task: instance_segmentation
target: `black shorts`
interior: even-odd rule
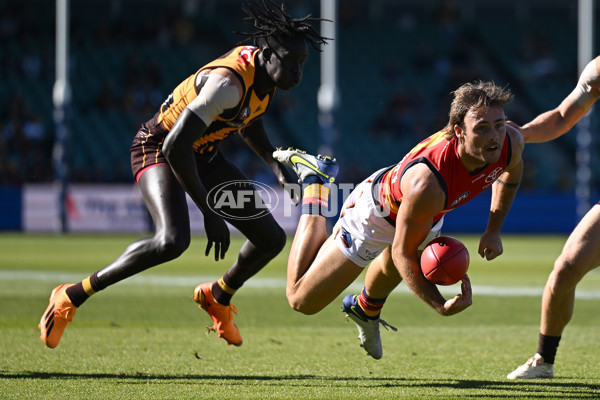
[[[132,172],[137,181],[139,178],[139,172],[154,165],[168,163],[162,152],[162,147],[165,137],[164,135],[151,134],[147,128],[143,127],[137,132],[130,149]]]

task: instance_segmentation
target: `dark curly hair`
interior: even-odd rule
[[[312,45],[316,50],[321,51],[319,45],[326,44],[328,40],[332,39],[321,36],[317,30],[311,26],[311,22],[329,20],[313,17],[310,14],[302,18],[296,19],[289,16],[286,12],[283,4],[279,5],[272,0],[262,0],[260,0],[250,1],[241,6],[247,16],[244,20],[246,24],[251,26],[256,30],[253,32],[234,32],[240,35],[248,37],[244,42],[254,39],[261,48],[265,45],[272,45],[270,38],[281,45],[283,39],[290,37],[301,37]]]

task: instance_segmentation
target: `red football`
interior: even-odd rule
[[[462,242],[455,238],[447,236],[441,236],[428,243],[421,256],[421,269],[424,275],[429,281],[438,285],[451,285],[461,280],[465,275],[468,269],[470,259],[468,250]]]

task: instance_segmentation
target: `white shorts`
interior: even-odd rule
[[[344,202],[340,216],[333,229],[334,240],[340,250],[354,263],[364,268],[388,246],[392,244],[395,233],[395,227],[383,217],[375,205],[372,193],[372,181],[382,170],[376,172],[356,187]],[[424,248],[427,243],[442,234],[443,216],[434,226],[422,244],[420,249]]]

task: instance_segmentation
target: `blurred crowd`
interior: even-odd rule
[[[341,178],[357,182],[375,168],[399,161],[405,151],[446,124],[451,92],[464,82],[488,78],[509,85],[519,100],[507,113],[514,122],[523,123],[547,108],[553,107],[571,88],[576,77],[576,57],[563,53],[560,43],[528,26],[530,14],[505,8],[490,9],[491,18],[482,23],[454,0],[438,0],[430,8],[411,1],[409,6],[388,2],[376,3],[346,0],[338,18],[339,71],[342,100],[337,116],[340,130],[334,149],[345,165]],[[69,177],[72,182],[132,182],[127,146],[141,122],[151,117],[172,89],[187,75],[242,40],[232,32],[246,29],[236,1],[228,4],[237,6],[224,13],[223,2],[183,0],[164,2],[152,0],[71,2],[70,55],[69,71],[72,85],[71,129],[68,147],[70,164]],[[0,92],[0,185],[19,185],[29,182],[49,182],[53,180],[52,154],[54,138],[53,104],[55,15],[53,1],[26,0],[18,2],[0,1],[0,73],[3,77]],[[314,125],[302,126],[299,120],[307,110],[314,114],[319,78],[305,76],[304,89],[278,94],[267,124],[279,138],[295,146],[307,129],[318,130],[317,115],[305,116]],[[223,149],[253,178],[271,183],[273,179],[257,157],[253,157],[238,138],[226,142]],[[566,173],[545,183],[540,180],[548,172],[539,170],[535,151],[524,154],[531,160],[522,186],[532,189],[548,186],[556,190],[572,190],[573,178]],[[560,34],[576,48],[576,7],[566,2],[554,12],[565,21]],[[568,141],[542,151],[555,156],[558,164],[573,161],[574,146]],[[319,14],[319,1],[285,1],[297,15]],[[379,143],[382,151],[376,156],[362,157],[368,143]],[[550,81],[555,93],[536,96],[536,87],[547,87]],[[312,73],[318,71],[319,54],[311,53]],[[378,99],[376,103],[357,102],[366,96],[361,90]],[[380,52],[376,61],[367,52]],[[99,158],[100,152],[110,154],[112,158]],[[315,133],[313,142],[317,147],[320,137]]]

